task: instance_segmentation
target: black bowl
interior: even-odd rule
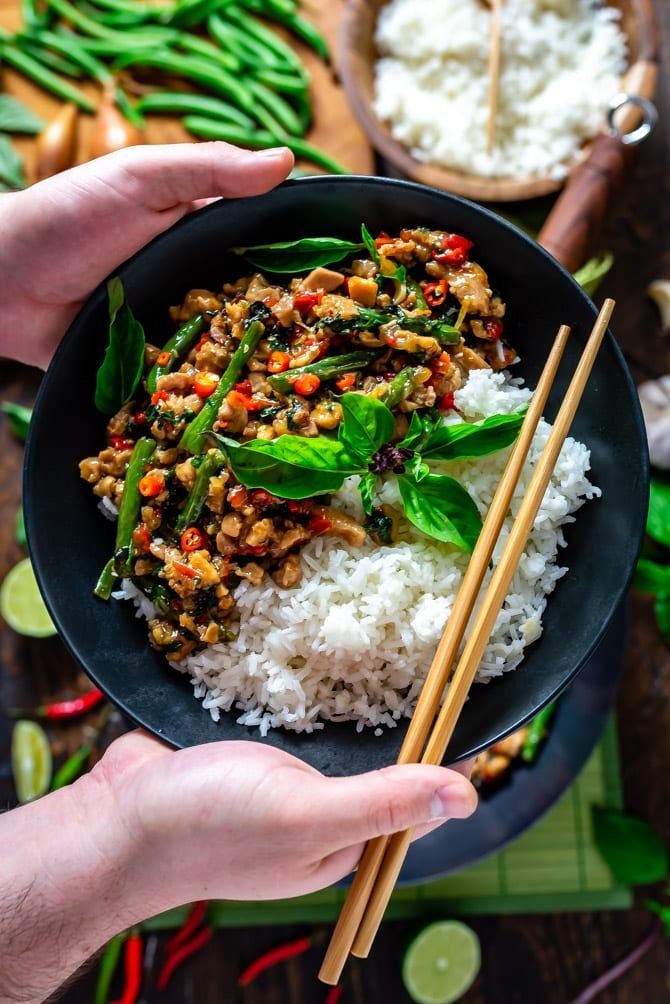
[[[92,594],[93,583],[112,550],[113,527],[102,519],[89,488],[78,478],[77,461],[99,450],[105,424],[92,405],[95,376],[106,342],[106,293],[102,285],[92,296],[65,337],[41,386],[27,447],[24,498],[31,555],[45,600],[63,639],[90,676],[132,719],[178,747],[214,740],[246,738],[277,745],[330,774],[357,773],[395,760],[407,722],[377,738],[370,729],[359,735],[351,724],[333,724],[310,736],[276,730],[262,740],[256,730],[237,726],[232,712],[216,724],[193,698],[190,684],[147,645],[144,624],[135,619],[131,604],[97,601]],[[596,316],[594,306],[567,272],[529,238],[487,210],[455,197],[413,184],[378,178],[322,177],[289,182],[263,197],[218,203],[186,218],[118,269],[131,303],[151,339],[159,343],[168,334],[167,309],[193,287],[216,287],[239,266],[226,248],[324,233],[357,239],[362,220],[372,231],[421,224],[462,232],[475,241],[476,254],[509,306],[505,329],[523,359],[517,371],[534,387],[557,327],[564,322],[574,329],[547,411],[553,416]],[[541,639],[530,648],[521,668],[485,686],[476,686],[464,710],[448,752],[450,762],[471,755],[523,724],[568,684],[596,648],[629,583],[642,538],[647,504],[648,462],[645,435],[635,388],[613,336],[606,336],[572,431],[591,448],[593,476],[604,497],[586,505],[566,534],[570,545],[560,559],[571,568],[551,597]]]

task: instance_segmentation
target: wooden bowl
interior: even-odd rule
[[[405,175],[429,186],[448,191],[479,201],[514,201],[539,197],[560,189],[566,181],[542,176],[531,176],[526,179],[506,178],[488,178],[421,162],[414,158],[406,147],[395,140],[386,124],[377,117],[372,107],[374,86],[374,65],[378,55],[374,41],[374,29],[380,9],[388,0],[349,0],[343,18],[339,56],[339,68],[343,84],[354,112],[375,149]],[[628,93],[651,99],[655,91],[658,68],[657,61],[657,33],[652,0],[607,0],[622,13],[622,26],[628,40],[629,52],[629,66],[621,81],[621,89]],[[569,168],[575,167],[588,153],[591,144],[586,144]]]

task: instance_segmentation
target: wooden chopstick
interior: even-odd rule
[[[421,755],[438,711],[451,669],[493,553],[500,529],[506,516],[539,420],[542,414],[571,330],[563,325],[557,334],[534,393],[519,434],[489,508],[478,540],[455,600],[454,605],[425,681],[398,757],[397,763],[417,762]],[[381,837],[368,842],[334,930],[319,976],[323,982],[337,984],[369,898],[387,846],[388,837]]]
[[[490,156],[494,150],[496,127],[501,61],[502,27],[502,0],[489,0],[491,9],[491,28],[489,58],[488,124],[487,131],[487,152]]]
[[[594,362],[614,309],[615,302],[609,298],[603,305],[563,401],[546,444],[537,463],[518,513],[477,615],[421,761],[428,764],[441,764],[479,664],[514,575],[564,442],[574,418]],[[352,954],[367,958],[411,841],[411,830],[391,836],[372,894],[352,948]]]

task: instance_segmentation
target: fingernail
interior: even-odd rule
[[[442,787],[435,792],[431,805],[431,820],[454,818],[467,818],[474,812],[477,804],[477,798],[474,788],[469,785],[456,784]]]
[[[278,147],[276,148],[265,149],[257,152],[257,157],[262,158],[276,158],[284,155],[288,148],[286,147]]]

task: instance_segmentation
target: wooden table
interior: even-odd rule
[[[641,906],[628,912],[480,918],[471,921],[483,942],[482,972],[465,1004],[568,1004],[580,989],[642,938],[650,917]],[[670,343],[661,337],[657,314],[643,292],[649,280],[670,274],[670,78],[667,71],[661,79],[658,97],[661,124],[653,138],[643,147],[635,180],[613,217],[604,243],[616,254],[616,264],[602,292],[618,299],[616,332],[637,380],[670,372]],[[626,804],[631,812],[645,817],[670,839],[670,803],[667,778],[670,761],[670,652],[658,635],[648,600],[633,596],[634,621],[618,708]],[[324,989],[316,981],[319,953],[282,968],[242,993],[234,989],[239,967],[267,947],[300,931],[294,928],[219,931],[212,945],[176,979],[168,994],[146,996],[144,1001],[197,1004],[318,1004],[325,999]],[[74,681],[78,672],[58,641],[32,642],[3,629],[0,633],[0,707],[37,702],[37,695],[54,695]],[[408,1000],[399,979],[399,961],[412,925],[391,922],[384,927],[369,963],[352,963],[344,980],[346,1004],[402,1004]],[[601,1004],[657,1004],[670,998],[670,950],[661,941],[634,970],[598,999]],[[0,423],[0,578],[22,555],[13,540],[14,517],[20,494],[22,450]],[[0,365],[0,400],[31,401],[39,382],[37,373],[14,365]],[[12,806],[14,798],[9,765],[10,721],[0,713],[0,810]],[[90,1001],[93,973],[85,975],[60,998],[68,1004]],[[657,5],[664,46],[662,65],[670,63],[670,7],[662,0]],[[68,729],[71,747],[78,745],[77,729]]]

